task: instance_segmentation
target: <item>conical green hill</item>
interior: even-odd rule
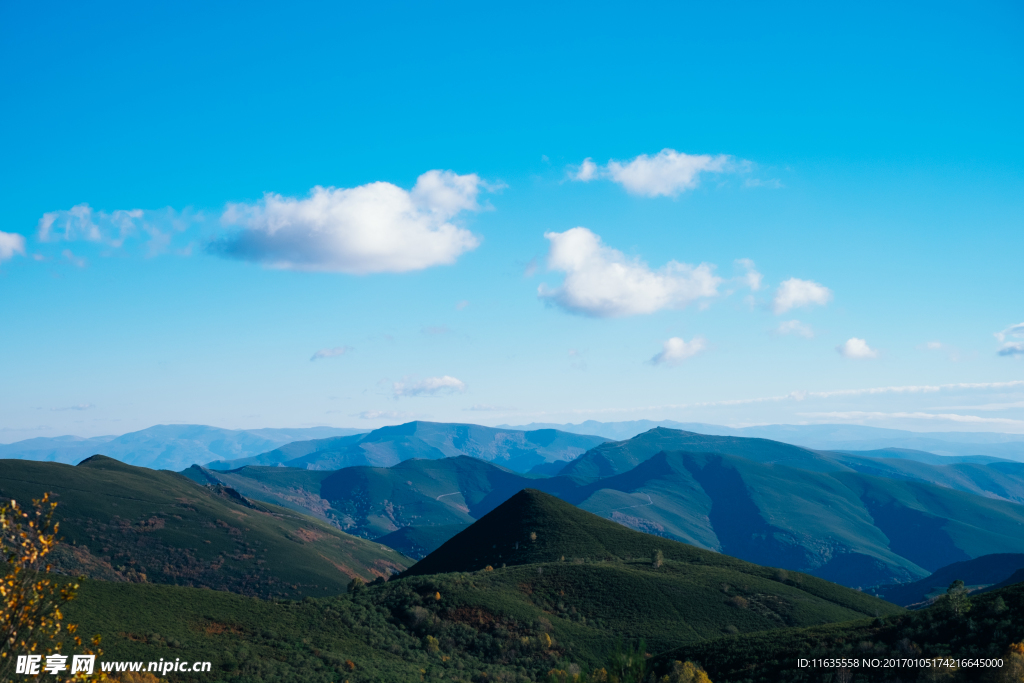
[[[533,489],[524,489],[464,530],[406,571],[403,575],[420,575],[480,570],[488,566],[517,565],[575,559],[645,558],[660,549],[666,559],[719,566],[755,566],[737,559],[670,540],[636,531],[583,510],[549,494]]]

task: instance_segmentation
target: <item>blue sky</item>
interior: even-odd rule
[[[0,146],[4,207],[0,228],[0,443],[37,436],[118,434],[158,423],[193,422],[234,428],[321,425],[372,427],[415,419],[491,424],[651,418],[731,424],[845,422],[922,430],[1024,431],[1024,199],[1021,125],[1024,12],[1017,3],[822,5],[818,3],[526,4],[98,3],[7,2],[0,5]]]

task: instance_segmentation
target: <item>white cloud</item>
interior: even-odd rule
[[[1024,337],[1024,323],[1014,324],[1000,332],[995,333],[995,337],[1001,342],[1005,341],[1006,337],[1009,336]]]
[[[866,359],[875,358],[879,355],[877,351],[869,347],[864,339],[856,338],[851,338],[836,348],[837,352],[845,358],[854,359]]]
[[[753,260],[745,258],[735,260],[735,264],[743,269],[747,272],[740,278],[747,287],[754,291],[759,291],[762,287],[763,275],[756,270]]]
[[[1024,341],[1019,342],[1007,342],[1002,345],[998,351],[998,355],[1003,356],[1024,355]]]
[[[663,350],[651,358],[650,362],[655,365],[663,364],[674,366],[706,350],[707,346],[706,342],[703,338],[698,336],[688,342],[679,337],[670,338],[663,343]]]
[[[809,339],[814,337],[813,329],[808,325],[794,319],[780,323],[776,331],[778,334],[785,335],[794,334]]]
[[[312,361],[340,356],[353,350],[353,348],[348,346],[341,346],[343,347],[326,348],[316,351],[310,359]]]
[[[57,408],[51,408],[52,411],[83,411],[93,409],[95,406],[92,404],[79,404],[75,405]]]
[[[468,408],[464,408],[463,411],[484,412],[504,412],[515,411],[515,408],[496,406],[485,404],[476,404]]]
[[[414,271],[433,266],[451,264],[462,254],[477,247],[481,241],[472,233],[451,223],[452,219],[462,212],[480,210],[476,197],[482,189],[490,189],[476,174],[458,175],[450,171],[431,170],[420,176],[412,190],[407,191],[388,182],[377,182],[352,188],[314,187],[307,198],[299,199],[268,192],[261,201],[254,204],[229,204],[222,217],[222,224],[243,227],[242,231],[211,244],[212,251],[226,256],[263,263],[274,268],[359,274]]]
[[[931,342],[927,342],[924,346],[925,349],[930,350],[940,350],[944,348],[942,342],[932,341]]]
[[[676,196],[682,192],[693,189],[699,184],[700,175],[704,173],[720,173],[746,169],[750,164],[735,164],[728,155],[692,155],[666,148],[654,156],[640,155],[629,161],[610,160],[605,166],[598,166],[589,157],[569,176],[574,180],[586,182],[599,178],[607,178],[622,185],[629,193],[648,197],[665,196]]]
[[[11,259],[16,254],[25,255],[25,240],[23,236],[19,234],[0,231],[0,261]]]
[[[469,304],[469,300],[462,300],[457,303],[456,302],[455,308],[458,310],[462,310],[466,308]]]
[[[773,303],[773,310],[775,314],[782,314],[794,308],[803,307],[811,305],[826,305],[832,298],[832,292],[828,288],[813,281],[790,278],[780,284],[776,292]]]
[[[696,300],[716,296],[721,279],[714,274],[712,265],[693,266],[672,261],[658,271],[654,271],[637,258],[629,258],[617,250],[604,246],[599,237],[586,228],[578,227],[562,233],[549,232],[544,235],[550,242],[548,270],[566,273],[562,286],[551,290],[545,283],[538,286],[538,295],[570,312],[597,317],[617,317],[651,313],[664,309],[679,309]]]
[[[412,418],[413,414],[393,411],[385,411],[369,410],[367,411],[363,411],[357,414],[358,418],[369,420],[387,419],[390,420],[402,420]]]
[[[820,412],[798,413],[803,416],[836,420],[856,421],[906,419],[937,421],[945,421],[963,423],[972,423],[1018,425],[1024,425],[1024,420],[1018,420],[1006,418],[988,418],[970,415],[954,414],[941,414],[918,412],[894,412],[890,413],[880,412],[852,411],[837,411],[835,412]]]
[[[450,376],[444,376],[427,378],[421,381],[412,383],[402,382],[396,382],[393,386],[394,396],[399,397],[405,396],[409,397],[414,396],[436,395],[456,393],[461,393],[466,390],[466,386],[462,381]]]

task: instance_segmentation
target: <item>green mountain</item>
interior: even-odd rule
[[[710,641],[729,633],[754,633],[785,627],[808,627],[871,616],[898,617],[904,610],[871,596],[811,577],[764,567],[623,528],[538,491],[523,491],[484,517],[431,557],[445,555],[444,563],[457,564],[496,534],[524,539],[519,565],[430,575],[411,573],[380,585],[354,589],[346,595],[297,602],[256,600],[226,593],[165,586],[86,582],[80,597],[65,611],[82,633],[101,635],[107,659],[146,661],[186,657],[214,662],[212,673],[176,675],[175,680],[236,681],[258,680],[311,681],[543,680],[550,669],[581,665],[587,669],[601,666],[617,642],[645,639],[653,653]],[[584,554],[538,562],[561,548]],[[651,550],[662,550],[663,560],[652,563]]]
[[[944,593],[949,585],[957,580],[962,580],[969,589],[979,589],[1000,584],[1009,579],[1018,571],[1024,569],[1024,554],[1016,553],[988,554],[987,555],[942,567],[926,578],[909,584],[898,584],[878,587],[872,592],[891,602],[906,606],[919,604]]]
[[[625,441],[611,442],[595,447],[563,468],[559,474],[581,482],[590,482],[624,473],[662,451],[681,451],[717,453],[739,456],[758,462],[787,465],[813,471],[841,471],[850,469],[829,454],[770,440],[725,436],[713,436],[657,427]]]
[[[685,564],[690,567],[709,568],[746,575],[744,578],[731,577],[739,585],[754,578],[777,579],[788,574],[679,542],[635,531],[578,508],[554,496],[532,489],[525,488],[404,572],[402,577],[459,572],[473,572],[481,569],[552,562],[586,563],[644,558],[647,563],[658,550],[664,559]],[[798,584],[803,590],[864,614],[872,613],[883,604],[875,598],[814,577],[801,575]]]
[[[17,500],[25,507],[48,491],[58,504],[57,516],[63,541],[52,562],[60,573],[80,574],[112,581],[161,583],[212,588],[259,596],[329,595],[342,591],[355,575],[368,580],[405,569],[410,561],[395,551],[345,533],[314,518],[268,504],[250,502],[228,486],[203,487],[175,473],[131,466],[103,456],[93,456],[77,466],[16,460],[0,460],[0,498]]]
[[[819,472],[724,455],[677,452],[658,454],[628,472],[583,486],[565,497],[582,508],[640,530],[692,543],[754,562],[804,571],[848,586],[867,586],[917,580],[946,565],[993,552],[1024,552],[1024,506],[916,481],[895,481],[848,471]]]
[[[527,431],[489,428],[477,425],[422,422],[418,421],[391,427],[385,427],[355,438],[333,438],[294,443],[257,456],[236,460],[219,460],[206,464],[210,469],[227,470],[247,465],[280,465],[313,469],[338,469],[354,466],[388,467],[412,458],[435,459],[464,455],[490,462],[524,473],[539,464],[571,460],[607,440],[601,437],[573,434],[550,429]]]

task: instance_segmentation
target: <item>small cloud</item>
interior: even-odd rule
[[[941,342],[935,341],[931,341],[924,344],[924,348],[927,350],[940,350],[944,348],[944,346]]]
[[[768,179],[766,180],[753,178],[749,178],[743,183],[747,187],[761,187],[771,189],[780,189],[784,187],[780,180],[776,179]]]
[[[735,162],[729,155],[692,155],[667,148],[653,156],[642,154],[628,161],[609,160],[605,166],[599,166],[589,157],[578,166],[570,167],[569,177],[574,181],[587,182],[604,177],[623,186],[629,193],[646,197],[669,196],[674,197],[683,192],[697,188],[701,174],[743,172],[749,170],[749,162]]]
[[[445,335],[451,333],[450,329],[443,325],[439,326],[427,326],[422,328],[421,331],[423,334],[430,335]]]
[[[25,240],[22,235],[15,233],[9,233],[0,231],[0,261],[11,259],[16,254],[25,255]]]
[[[836,348],[837,352],[844,357],[850,359],[868,359],[875,358],[879,355],[877,351],[869,347],[867,343],[864,339],[856,338],[851,338]]]
[[[780,323],[776,330],[777,334],[784,335],[789,335],[794,334],[809,339],[814,337],[813,329],[808,325],[794,319]]]
[[[532,277],[536,273],[538,265],[536,258],[532,258],[526,265],[523,271],[523,277],[526,278]]]
[[[550,163],[549,157],[545,154],[541,154],[541,161],[544,163]]]
[[[464,408],[463,411],[484,412],[502,412],[515,411],[515,408],[504,407],[482,404],[476,404],[468,408]]]
[[[69,406],[57,408],[51,408],[52,411],[84,411],[92,409],[95,407],[93,404],[81,404],[77,405]]]
[[[415,383],[396,382],[392,385],[395,397],[433,396],[456,393],[462,393],[466,391],[466,385],[455,377],[447,376],[431,377]]]
[[[735,261],[735,265],[745,270],[747,272],[740,278],[747,287],[753,291],[759,291],[762,287],[763,275],[756,270],[753,260],[746,258],[742,258]]]
[[[1000,348],[997,353],[1001,356],[1005,356],[1024,355],[1024,341],[1019,342],[1005,342]]]
[[[86,258],[76,257],[70,249],[66,249],[62,251],[62,255],[70,262],[77,267],[84,268],[87,264]]]
[[[1007,336],[1024,337],[1024,323],[1014,324],[1000,332],[994,333],[997,340],[1001,342],[1005,341]]]
[[[604,245],[598,235],[583,227],[577,227],[562,233],[549,232],[544,235],[550,242],[548,269],[565,273],[562,285],[554,290],[542,283],[538,288],[538,296],[570,312],[595,317],[620,317],[652,313],[664,309],[680,309],[697,300],[716,296],[722,279],[714,274],[714,267],[708,264],[693,266],[673,261],[656,271],[637,258],[628,258],[623,253]]]
[[[470,302],[467,300],[463,300],[456,303],[455,308],[458,310],[462,310],[466,308],[469,304]]]
[[[813,281],[790,278],[779,285],[773,301],[773,310],[775,314],[782,314],[794,308],[816,305],[825,305],[831,301],[833,294],[827,287]]]
[[[394,420],[403,420],[412,418],[413,414],[393,411],[385,411],[369,410],[358,413],[356,416],[362,419],[369,420],[377,420],[381,419]]]
[[[314,353],[310,360],[314,361],[343,355],[354,350],[352,347],[346,346],[341,347],[327,348],[321,349]]]
[[[654,365],[664,364],[674,366],[706,350],[707,346],[705,339],[699,336],[693,338],[690,342],[678,337],[670,338],[663,343],[663,350],[650,359],[650,363]]]

